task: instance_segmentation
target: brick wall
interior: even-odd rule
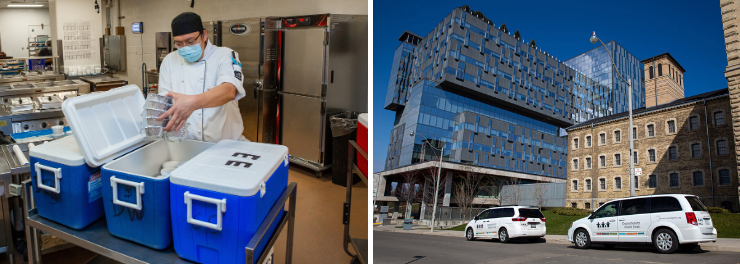
[[[698,195],[707,206],[720,206],[724,200],[731,203],[734,211],[740,210],[738,203],[738,176],[735,161],[735,147],[732,142],[733,132],[729,121],[730,103],[727,96],[705,102],[709,124],[709,145],[707,141],[707,123],[705,119],[704,105],[702,101],[641,114],[634,116],[634,125],[637,129],[637,135],[634,146],[638,158],[634,168],[642,168],[642,175],[638,176],[638,186],[635,190],[635,195],[644,195],[666,193],[681,193]],[[572,129],[568,131],[570,152],[569,157],[566,206],[571,207],[573,202],[580,208],[584,208],[586,203],[591,203],[593,193],[592,209],[600,204],[613,199],[630,197],[628,118],[609,121],[591,126]],[[730,173],[730,184],[719,186],[719,169],[728,169]],[[724,125],[714,125],[713,114],[719,110],[726,114],[726,121]],[[718,155],[716,140],[727,140],[728,154]],[[702,171],[704,184],[700,186],[693,186],[692,177],[694,171]],[[669,177],[670,173],[679,173],[680,182],[678,187],[669,187]],[[668,149],[672,146],[677,147],[678,158],[674,160],[668,158]],[[692,157],[691,144],[700,144],[701,154],[697,157]],[[690,129],[689,117],[698,117],[699,125],[698,129]],[[649,175],[657,175],[657,188],[649,188]],[[675,121],[675,133],[669,133],[667,121]],[[654,137],[648,137],[647,125],[654,124]],[[587,135],[592,135],[593,149],[585,145]],[[655,161],[650,163],[648,155],[650,149],[655,149]],[[592,191],[586,190],[585,179],[592,179]],[[585,168],[587,157],[592,157],[592,169]],[[615,164],[615,156],[618,152],[621,156],[621,165]],[[601,145],[600,133],[606,134],[606,144]],[[600,167],[600,157],[605,156],[606,166]],[[621,141],[616,141],[614,131],[620,131]],[[600,189],[600,178],[605,178],[605,189]],[[712,175],[714,179],[714,192],[715,202],[712,201]],[[621,177],[621,190],[616,184],[616,177]],[[574,138],[579,138],[579,146],[575,149]],[[579,159],[578,169],[574,168],[574,159]],[[575,191],[573,179],[578,181],[578,187]],[[711,151],[711,170],[710,167],[710,149]]]

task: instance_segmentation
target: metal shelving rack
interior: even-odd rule
[[[355,172],[366,186],[367,184],[367,178],[357,166],[354,162],[357,151],[358,152],[367,159],[367,153],[361,148],[357,144],[354,140],[349,140],[348,155],[348,165],[346,201],[344,205],[344,211],[343,222],[345,226],[344,239],[344,249],[347,254],[353,258],[351,263],[358,263],[367,264],[368,248],[368,240],[364,239],[352,238],[349,233],[351,198],[353,179],[353,175]],[[357,254],[353,254],[349,251],[349,247],[350,243]]]
[[[160,251],[129,241],[114,237],[108,231],[105,219],[100,219],[82,230],[75,230],[46,219],[39,216],[34,205],[31,180],[25,180],[22,186],[22,194],[24,198],[24,208],[29,259],[29,264],[41,263],[39,230],[62,239],[67,242],[81,247],[113,260],[124,263],[193,263],[179,257],[172,246]],[[269,249],[273,246],[286,224],[288,228],[286,248],[286,263],[292,263],[292,258],[297,183],[290,183],[271,210],[245,248],[246,258],[246,264],[252,264],[255,257],[259,258],[256,263],[262,263],[268,256]],[[264,236],[271,236],[261,256],[255,256],[254,251]],[[279,221],[278,227],[273,234],[267,234],[268,227],[275,221]],[[284,213],[281,219],[277,219],[278,212],[283,209],[289,198],[290,200],[288,211]]]

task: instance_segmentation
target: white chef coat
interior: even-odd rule
[[[223,139],[247,140],[242,134],[243,130],[243,125],[237,101],[246,95],[242,83],[243,76],[238,56],[232,49],[224,47],[217,47],[207,41],[202,59],[193,63],[188,62],[176,52],[172,52],[165,57],[160,67],[159,78],[159,94],[164,95],[171,91],[188,95],[197,95],[223,83],[231,83],[236,87],[237,91],[235,99],[221,106],[195,110],[186,121],[190,124],[186,138],[210,142],[217,142]]]

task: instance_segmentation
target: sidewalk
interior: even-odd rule
[[[400,232],[416,234],[434,235],[456,237],[464,238],[464,231],[440,230],[437,229],[432,233],[428,227],[424,226],[414,226],[412,230],[403,230],[403,228],[398,228],[394,225],[385,226],[379,225],[373,226],[373,231],[390,232]],[[716,243],[699,243],[701,249],[711,251],[740,252],[740,239],[726,238],[719,238]],[[546,235],[544,238],[546,239],[547,243],[562,244],[573,244],[567,241],[567,235]]]

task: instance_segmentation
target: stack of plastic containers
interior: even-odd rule
[[[288,149],[284,146],[240,141],[224,140],[201,153],[173,171],[170,177],[171,184],[170,195],[175,250],[181,258],[202,263],[246,263],[245,247],[264,220],[272,207],[287,187],[288,173]],[[255,256],[259,256],[265,249],[269,236],[264,236],[255,251]],[[267,234],[272,234],[283,214],[283,210],[269,228]]]
[[[359,146],[367,153],[368,149],[368,113],[363,113],[358,116],[358,124],[357,128],[356,141]],[[362,171],[366,178],[368,174],[368,160],[364,157],[358,153],[356,155],[358,168]]]

